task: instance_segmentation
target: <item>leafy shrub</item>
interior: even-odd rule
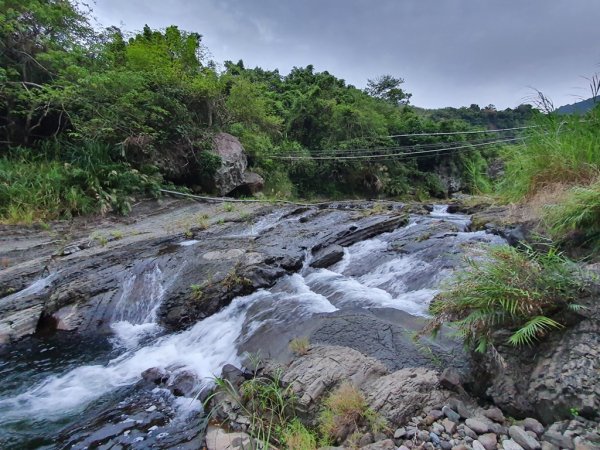
[[[575,302],[579,296],[587,291],[587,285],[577,267],[553,248],[544,253],[528,248],[521,250],[506,246],[491,249],[487,260],[469,260],[469,267],[463,272],[458,274],[453,283],[436,296],[429,309],[435,317],[427,329],[437,332],[443,324],[448,323],[457,328],[458,333],[464,340],[466,345],[473,347],[480,352],[485,352],[489,345],[494,345],[492,334],[496,329],[505,328],[513,331],[507,343],[516,346],[530,344],[554,329],[561,328],[561,311],[580,308]]]
[[[335,443],[341,441],[347,436],[365,424],[373,432],[381,431],[385,426],[383,419],[369,407],[363,394],[355,387],[349,383],[343,383],[323,402],[324,408],[319,415],[319,429],[325,439]]]

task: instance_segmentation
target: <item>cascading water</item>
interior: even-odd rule
[[[201,381],[198,390],[211,383],[225,363],[240,365],[240,348],[262,333],[274,332],[276,336],[283,336],[300,321],[346,308],[396,308],[417,316],[427,316],[427,307],[442,282],[450,277],[465,245],[473,243],[502,244],[502,239],[482,232],[470,233],[466,216],[448,214],[444,208],[438,208],[429,216],[413,217],[407,226],[345,248],[343,260],[328,269],[312,269],[306,263],[300,273],[281,278],[272,288],[258,291],[248,296],[235,298],[229,306],[182,332],[156,337],[155,315],[164,293],[162,274],[158,266],[127,278],[115,307],[112,326],[122,350],[116,357],[102,363],[82,365],[60,373],[50,374],[44,379],[0,400],[0,428],[25,423],[29,426],[37,422],[61,422],[77,416],[90,403],[119,389],[136,383],[144,370],[153,367],[167,368],[174,373],[185,370],[194,372]],[[429,236],[424,232],[437,222],[450,223],[453,231],[445,231],[438,236]],[[282,218],[283,214],[269,216],[259,227],[257,223],[254,229],[271,227]],[[414,246],[420,239],[432,245]],[[140,335],[146,339],[140,347]]]
[[[152,269],[141,274],[131,274],[123,284],[122,292],[115,306],[111,322],[111,326],[117,338],[117,342],[128,348],[133,348],[138,345],[140,340],[159,331],[160,327],[156,322],[156,314],[165,293],[162,272],[157,264]]]

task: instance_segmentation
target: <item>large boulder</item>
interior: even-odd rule
[[[247,168],[247,159],[240,141],[235,137],[226,133],[218,133],[213,140],[213,153],[220,157],[221,161],[221,165],[215,172],[213,176],[214,189],[218,194],[223,196],[229,194],[239,187],[245,184],[244,174]]]
[[[364,393],[369,405],[391,424],[401,424],[426,409],[444,404],[452,394],[448,391],[440,389],[438,374],[433,370],[422,367],[401,369],[392,373],[380,362],[348,347],[321,345],[312,345],[309,353],[294,360],[285,371],[282,378],[283,383],[290,383],[298,399],[297,406],[303,418],[309,422],[314,420],[323,401],[330,392],[345,382],[349,382]]]

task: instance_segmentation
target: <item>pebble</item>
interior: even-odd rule
[[[484,447],[487,450],[495,450],[497,447],[497,435],[493,433],[487,433],[482,435],[478,437],[478,439]]]
[[[462,444],[460,445],[459,445],[452,447],[452,450],[469,450],[469,449],[466,445]]]
[[[474,440],[475,438],[476,440],[478,436],[477,435],[470,427],[466,426],[465,426],[463,430],[465,436],[469,437]]]
[[[402,445],[397,449],[400,450],[410,450],[409,448],[404,445]]]
[[[465,421],[467,427],[471,428],[475,433],[482,434],[486,433],[490,430],[489,429],[488,425],[479,420],[470,418]]]
[[[418,428],[409,426],[409,427],[406,428],[405,438],[410,439],[414,437],[417,433],[418,432]]]
[[[552,444],[561,448],[572,450],[574,447],[573,440],[567,436],[565,436],[559,432],[551,430],[546,431],[543,436],[543,440],[544,440]]]
[[[374,442],[373,435],[370,433],[366,433],[359,439],[358,443],[359,447],[363,447],[370,444]]]
[[[436,418],[435,417],[431,415],[427,415],[423,420],[426,426],[431,426],[436,420]]]
[[[473,450],[486,450],[484,446],[483,446],[479,440],[474,440],[472,444]]]
[[[429,441],[430,436],[429,432],[422,430],[424,431],[419,431],[417,434],[417,439],[422,441],[425,442]]]
[[[442,424],[446,432],[452,435],[456,432],[457,428],[457,426],[455,422],[447,418],[445,418],[442,422]]]
[[[394,433],[394,439],[398,439],[403,438],[406,434],[407,433],[406,428],[402,427],[400,428],[398,428]]]
[[[441,446],[442,450],[450,450],[452,449],[452,445],[450,442],[443,440],[440,443],[440,448]]]
[[[526,418],[523,422],[523,426],[525,430],[534,432],[537,436],[541,436],[544,432],[544,426],[537,420],[533,418]]]
[[[504,450],[525,450],[520,445],[510,438],[509,440],[506,440],[502,441],[502,445]]]
[[[514,425],[509,428],[509,434],[512,439],[522,447],[526,450],[537,450],[541,448],[540,443],[536,439],[531,436],[522,428],[518,426]]]
[[[483,411],[483,415],[488,418],[494,421],[499,423],[503,423],[505,421],[505,417],[500,409],[496,407],[493,407]]]
[[[430,411],[429,410],[429,415],[435,418],[435,420],[438,420],[443,418],[444,417],[444,413],[440,410],[434,409]]]
[[[553,444],[546,441],[541,442],[541,446],[542,450],[559,450],[561,449],[557,446]]]
[[[450,408],[451,407],[447,405],[442,408],[442,411],[447,418],[456,423],[460,421],[460,415],[456,412]]]
[[[439,446],[441,441],[440,440],[439,436],[434,432],[430,432],[429,434],[429,438],[432,443],[437,446]]]
[[[433,424],[432,428],[431,428],[433,432],[441,436],[444,432],[445,434],[446,430],[445,427],[441,424],[437,422]]]

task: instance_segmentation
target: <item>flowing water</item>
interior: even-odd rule
[[[266,327],[283,330],[304,319],[346,308],[396,308],[417,316],[426,316],[428,305],[442,282],[450,277],[467,244],[503,244],[503,239],[481,232],[467,232],[468,217],[450,214],[442,207],[438,207],[428,216],[413,217],[407,226],[345,248],[343,260],[328,269],[312,269],[306,263],[300,272],[280,279],[272,288],[234,299],[229,306],[182,332],[165,335],[156,323],[156,310],[163,298],[165,281],[158,265],[126,278],[112,320],[113,337],[93,344],[78,342],[65,350],[59,342],[38,343],[33,353],[0,355],[0,371],[8,381],[0,393],[0,431],[0,443],[3,438],[33,449],[36,435],[51,435],[64,426],[77,421],[79,417],[92,403],[118,397],[119,389],[137,384],[143,371],[152,367],[170,368],[175,374],[179,371],[193,371],[201,381],[198,389],[209,385],[225,363],[240,365],[242,356],[237,349]],[[415,245],[415,233],[434,222],[452,223],[456,231],[443,233],[433,245],[423,245],[401,251],[407,245]],[[283,221],[283,214],[278,212],[251,227],[247,235],[254,235]],[[435,239],[425,236],[424,243]]]

